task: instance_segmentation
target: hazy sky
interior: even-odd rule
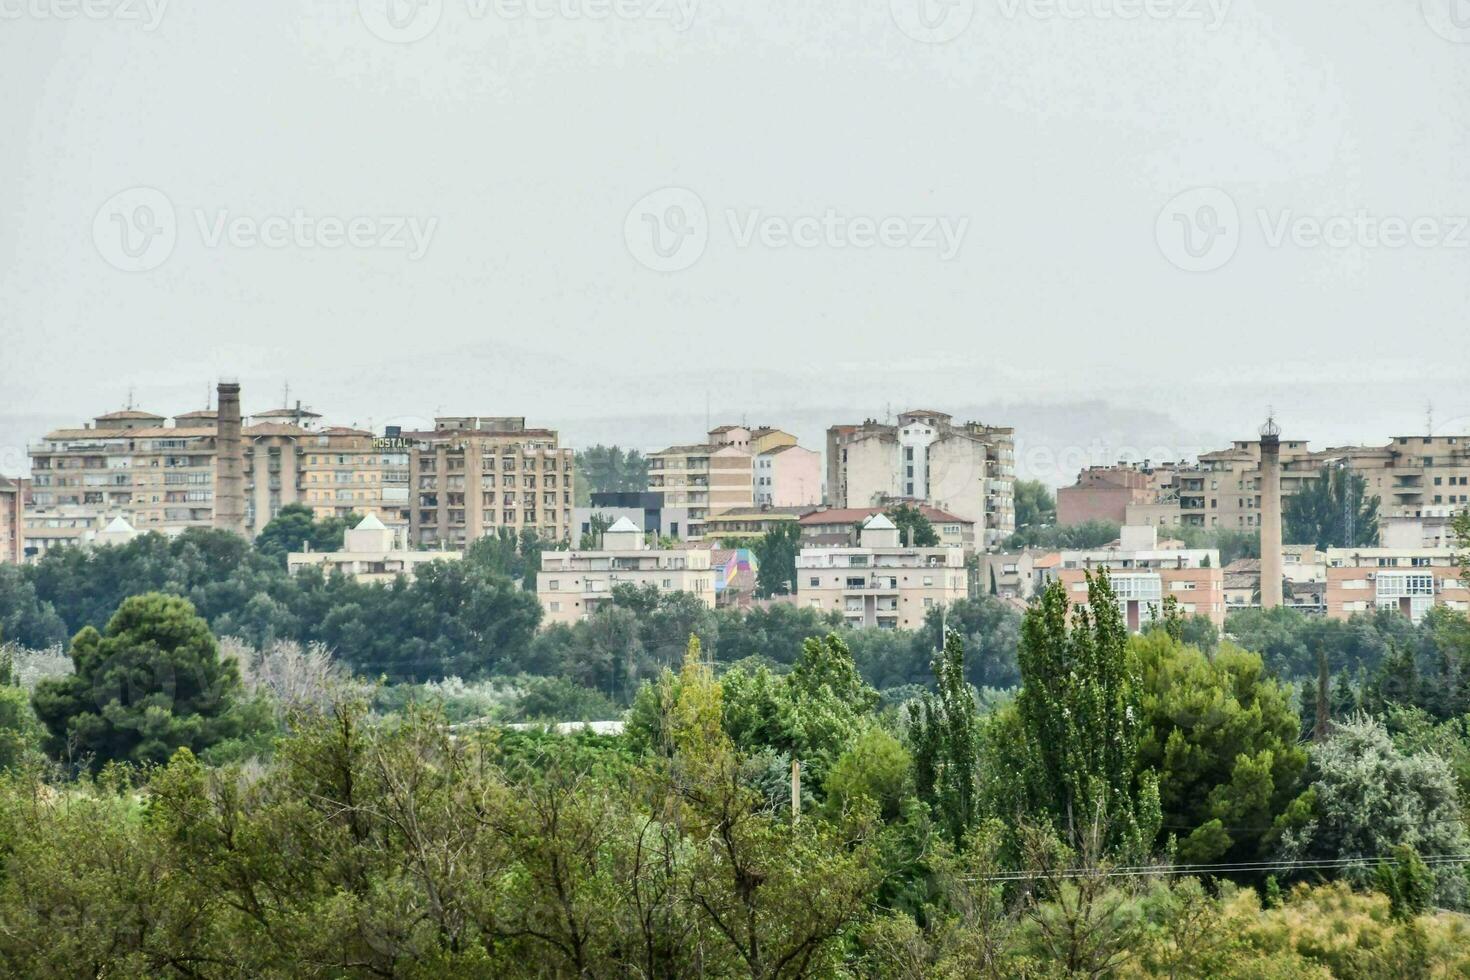
[[[790,426],[814,442],[824,425],[916,405],[1032,425],[1031,444],[1192,447],[1250,434],[1272,404],[1291,433],[1338,444],[1424,429],[1431,400],[1436,429],[1470,430],[1466,310],[1470,256],[1470,4],[1462,0],[1277,0],[873,0],[803,3],[750,0],[234,0],[0,0],[0,443],[0,470],[14,470],[37,427],[137,403],[165,415],[200,406],[216,376],[240,378],[248,411],[279,402],[283,385],[334,420],[368,425],[445,413],[522,414],[561,426],[570,441],[612,438],[647,447],[696,437],[707,415]]]

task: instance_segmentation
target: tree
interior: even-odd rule
[[[977,772],[979,741],[979,723],[974,694],[965,679],[965,646],[959,634],[952,630],[946,633],[943,647],[932,663],[938,686],[938,695],[927,693],[909,705],[909,737],[912,748],[916,788],[920,798],[928,804],[956,847],[978,823]]]
[[[1158,631],[1134,638],[1130,645],[1139,665],[1141,725],[1137,759],[1139,773],[1157,773],[1163,824],[1162,837],[1179,837],[1178,859],[1187,863],[1258,860],[1272,822],[1298,794],[1308,754],[1298,743],[1301,725],[1291,706],[1289,689],[1267,673],[1260,657],[1227,644],[1211,659]]]
[[[1088,521],[1079,524],[1065,525],[1018,527],[1017,532],[1005,543],[1008,550],[1018,550],[1031,548],[1050,549],[1087,549],[1100,547],[1119,538],[1120,524],[1103,521]]]
[[[48,746],[52,755],[97,767],[110,760],[163,763],[181,746],[198,751],[247,731],[250,720],[237,701],[241,687],[235,663],[220,659],[217,644],[206,623],[185,599],[153,593],[125,600],[103,634],[88,626],[75,636],[70,652],[76,669],[74,676],[40,682],[33,697],[36,713],[49,732]]]
[[[1368,497],[1366,478],[1340,465],[1324,467],[1316,480],[1306,482],[1296,494],[1286,498],[1283,506],[1284,538],[1290,543],[1313,543],[1320,551],[1332,547],[1356,547],[1371,546],[1377,543],[1379,497]],[[1351,537],[1348,528],[1349,517],[1352,523]]]
[[[66,626],[51,604],[42,600],[23,569],[12,565],[0,564],[0,636],[32,649],[40,649],[64,643],[66,638]]]
[[[1039,481],[1031,480],[1016,480],[1014,486],[1015,524],[1017,528],[1035,527],[1056,524],[1056,503],[1055,498],[1045,485]]]
[[[603,512],[596,512],[591,515],[588,522],[588,531],[582,534],[578,546],[583,550],[596,550],[600,548],[603,540],[602,536],[615,522],[613,518]]]
[[[1093,826],[1101,826],[1107,848],[1140,858],[1151,850],[1160,819],[1157,778],[1150,772],[1138,773],[1136,765],[1141,719],[1139,683],[1128,649],[1128,635],[1106,571],[1087,575],[1088,602],[1073,611],[1069,628],[1066,586],[1054,581],[1024,615],[1019,653],[1022,686],[1016,700],[1022,745],[1020,781],[1033,814],[1051,820],[1055,830],[1076,847]]]
[[[920,509],[910,504],[904,504],[887,510],[886,515],[900,531],[900,541],[906,545],[911,541],[914,547],[937,547],[940,543],[940,539],[932,524]]]
[[[342,547],[345,531],[361,521],[360,515],[331,516],[318,521],[312,508],[303,504],[293,503],[281,507],[276,516],[268,522],[257,537],[255,543],[257,549],[284,566],[287,554],[307,549],[320,552],[337,551]]]
[[[786,595],[797,591],[796,559],[801,547],[801,532],[798,522],[788,521],[774,527],[752,543],[752,550],[757,561],[757,594],[764,598],[776,595]]]
[[[1405,845],[1424,855],[1462,855],[1470,851],[1470,839],[1460,818],[1456,783],[1445,759],[1433,752],[1406,753],[1395,746],[1381,722],[1361,716],[1338,724],[1329,738],[1313,747],[1308,788],[1277,821],[1281,856],[1289,860],[1320,858],[1362,862],[1344,869],[1344,877],[1369,885],[1379,860],[1393,855],[1394,848]],[[1447,905],[1461,906],[1467,895],[1464,869],[1455,863],[1434,867],[1436,900]]]
[[[578,482],[578,489],[585,485],[589,492],[631,492],[642,491],[647,488],[647,461],[638,450],[625,451],[617,445],[607,446],[599,444],[587,448],[576,453],[576,462],[581,478]]]

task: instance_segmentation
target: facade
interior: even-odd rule
[[[1093,466],[1083,470],[1074,485],[1057,489],[1057,524],[1072,525],[1096,521],[1120,524],[1126,523],[1129,507],[1153,503],[1158,495],[1151,470],[1138,465],[1120,463],[1112,466]]]
[[[817,510],[814,506],[777,507],[768,506],[736,508],[718,513],[707,518],[705,523],[704,538],[713,541],[750,541],[761,537],[768,532],[789,525],[799,524],[801,518]]]
[[[688,508],[665,508],[663,495],[649,492],[594,492],[590,494],[590,506],[574,508],[573,538],[580,542],[582,536],[593,532],[593,517],[603,517],[610,524],[625,517],[643,532],[680,539],[688,530]]]
[[[882,513],[870,517],[862,527],[859,546],[803,548],[797,558],[797,602],[823,613],[839,611],[848,625],[858,627],[918,629],[930,609],[940,608],[968,595],[968,575],[960,548],[910,548],[900,545],[898,528]]]
[[[1343,549],[1332,548],[1326,552],[1326,614],[1332,618],[1345,619],[1353,614],[1393,608],[1417,623],[1432,607],[1440,606],[1462,611],[1470,609],[1470,591],[1456,562],[1456,551],[1450,548],[1424,549],[1365,548]]]
[[[371,515],[389,527],[407,530],[410,524],[410,455],[408,449],[391,439],[375,437],[369,431],[340,427],[331,427],[305,436],[300,462],[303,503],[311,507],[317,519],[346,516],[350,514]]]
[[[25,481],[13,480],[0,476],[0,564],[18,564],[25,560],[26,534],[24,515],[26,491]]]
[[[1042,571],[1036,566],[1043,553],[1032,551],[1022,551],[1011,553],[993,553],[982,556],[978,590],[1000,598],[1028,601],[1036,594]]]
[[[822,508],[811,511],[800,518],[803,547],[848,547],[857,544],[860,526],[873,516],[882,513],[888,508],[874,506],[854,508]],[[962,549],[969,553],[976,550],[976,528],[974,522],[926,504],[904,501],[916,506],[933,527],[938,536],[942,547]]]
[[[754,456],[754,475],[756,503],[760,506],[779,507],[814,507],[822,501],[820,453],[793,444],[777,446]]]
[[[751,430],[735,426],[723,426],[710,431],[708,443],[668,447],[661,451],[649,454],[648,492],[661,495],[664,508],[684,508],[688,513],[686,537],[692,540],[704,538],[706,521],[711,515],[736,508],[754,507],[754,458],[750,450]]]
[[[307,567],[318,567],[328,574],[345,574],[361,582],[389,582],[401,575],[413,578],[417,567],[427,562],[441,560],[457,561],[462,558],[462,552],[413,550],[405,547],[406,529],[394,529],[387,526],[374,515],[369,514],[353,528],[345,532],[342,548],[335,552],[294,552],[287,555],[288,570],[293,575]]]
[[[543,551],[542,566],[537,578],[537,595],[544,613],[543,625],[574,623],[591,615],[601,605],[609,601],[617,585],[653,586],[661,593],[685,592],[713,608],[716,601],[715,577],[709,550],[697,548],[660,550],[648,548],[643,531],[624,517],[605,532],[600,550]]]
[[[975,523],[979,546],[994,547],[1014,534],[1014,429],[970,422],[957,426],[946,413],[924,410],[913,410],[900,414],[894,426],[869,419],[859,425],[837,425],[828,429],[826,499],[833,508],[856,508],[876,505],[895,498],[916,498]]]
[[[523,417],[453,417],[436,419],[434,430],[418,432],[389,431],[378,448],[392,450],[395,469],[403,451],[407,453],[410,478],[410,539],[411,545],[462,548],[479,537],[505,530],[518,534],[529,531],[549,541],[570,541],[573,527],[574,473],[573,450],[561,448],[557,431],[527,427]]]
[[[1183,615],[1204,615],[1220,627],[1225,621],[1224,579],[1217,549],[1187,549],[1161,546],[1154,527],[1123,527],[1121,540],[1113,546],[1091,550],[1061,551],[1056,566],[1047,571],[1048,580],[1060,580],[1065,586],[1070,606],[1086,606],[1087,598],[1086,572],[1107,568],[1121,612],[1130,631],[1137,631],[1162,614],[1164,596],[1173,595]]]

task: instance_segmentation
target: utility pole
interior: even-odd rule
[[[800,761],[793,757],[791,765],[791,812],[793,825],[799,822],[800,814]]]

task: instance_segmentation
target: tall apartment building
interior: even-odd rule
[[[754,479],[754,458],[751,443],[751,430],[736,426],[723,426],[710,431],[707,443],[669,447],[648,455],[648,491],[663,497],[663,508],[687,508],[687,538],[699,541],[704,536],[706,520],[713,514],[733,509],[754,507],[755,502]]]
[[[898,498],[917,499],[976,523],[977,535],[985,547],[995,547],[1014,533],[1014,429],[969,422],[957,426],[946,413],[913,409],[899,415],[894,426],[869,419],[860,425],[832,425],[827,436],[827,503],[834,508],[856,508],[877,505]]]
[[[528,530],[547,540],[569,541],[573,532],[574,450],[560,447],[557,431],[526,426],[524,417],[437,417],[434,430],[414,432],[390,431],[385,438],[407,447],[410,485],[410,540],[415,546],[463,547],[477,538],[506,529],[518,533]]]
[[[1075,485],[1058,491],[1058,523],[1076,523],[1089,514],[1106,514],[1114,520],[1119,500],[1127,496],[1125,521],[1251,531],[1260,529],[1263,488],[1259,440],[1236,440],[1229,448],[1201,454],[1196,465],[1164,463],[1145,478],[1126,465],[1084,470]],[[1280,440],[1280,489],[1283,502],[1320,477],[1323,468],[1340,466],[1364,478],[1366,494],[1380,498],[1379,515],[1385,519],[1445,519],[1470,506],[1470,435],[1396,436],[1388,445],[1335,447],[1313,451],[1305,440]],[[1116,488],[1126,484],[1126,495]]]
[[[685,592],[712,608],[716,601],[715,574],[711,567],[711,552],[696,548],[662,550],[648,549],[643,531],[626,518],[621,518],[603,533],[602,547],[597,551],[563,550],[542,552],[542,567],[537,577],[537,596],[544,613],[543,625],[574,622],[586,618],[611,599],[613,590],[617,585],[652,586],[661,593]]]
[[[912,629],[922,627],[927,612],[968,596],[968,577],[962,548],[914,548],[902,546],[899,529],[882,513],[870,517],[861,528],[858,547],[825,547],[803,548],[796,560],[798,602],[821,612],[839,611],[849,626]]]
[[[1354,614],[1382,609],[1396,610],[1417,623],[1432,607],[1441,606],[1462,611],[1470,609],[1470,590],[1455,560],[1455,549],[1333,548],[1326,551],[1326,612],[1329,617],[1344,619]]]
[[[747,449],[753,457],[753,478],[755,505],[770,507],[792,507],[815,506],[822,501],[822,467],[819,453],[799,446],[795,435],[766,425],[754,428],[726,425],[711,430],[710,442]]]
[[[1121,614],[1129,629],[1135,632],[1162,614],[1165,596],[1174,595],[1181,613],[1205,615],[1219,627],[1225,620],[1224,578],[1217,549],[1188,549],[1161,547],[1154,527],[1125,526],[1116,545],[1101,549],[1061,551],[1057,564],[1045,570],[1045,581],[1061,580],[1066,589],[1069,605],[1086,606],[1088,599],[1086,573],[1107,568]]]
[[[25,533],[24,510],[26,491],[25,481],[13,480],[0,476],[0,564],[18,564],[25,559]]]
[[[219,420],[212,410],[186,412],[169,420],[145,411],[128,410],[105,414],[79,428],[53,431],[29,448],[34,488],[26,520],[39,549],[86,538],[120,515],[139,531],[171,532],[214,525]],[[408,526],[408,452],[381,449],[371,435],[360,430],[316,427],[317,415],[298,406],[250,415],[241,429],[245,532],[253,536],[288,503],[310,504],[318,515],[370,512],[392,526]]]

